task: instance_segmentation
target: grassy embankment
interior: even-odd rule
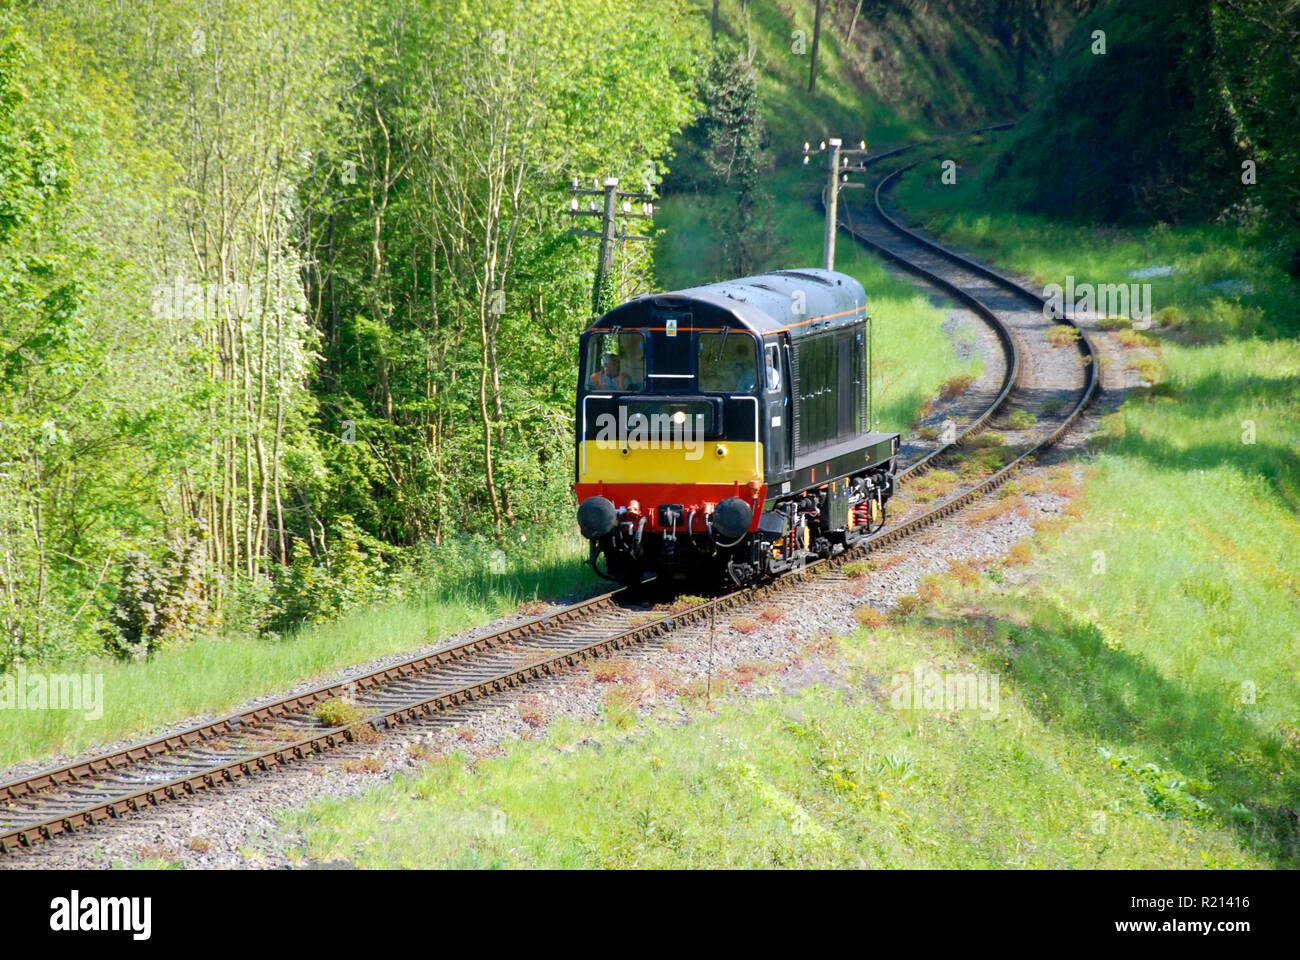
[[[423,595],[350,613],[336,622],[305,628],[276,641],[249,635],[203,638],[158,652],[144,662],[128,663],[107,659],[41,667],[47,672],[103,673],[104,681],[103,717],[95,719],[71,710],[0,710],[0,766],[58,751],[76,751],[121,737],[152,730],[190,716],[227,711],[247,699],[374,658],[416,648],[513,611],[522,603],[597,589],[595,579],[582,564],[585,554],[567,535],[556,535],[547,542],[531,542],[516,547],[512,555],[493,562],[481,554],[450,557],[445,571],[425,584]]]
[[[823,15],[816,93],[807,92],[816,5],[798,0],[722,0],[722,33],[747,49],[752,49],[760,78],[765,119],[775,153],[795,152],[803,141],[829,136],[867,139],[872,146],[902,143],[931,134],[935,128],[960,129],[1015,115],[1024,107],[1019,97],[1016,59],[1007,54],[981,13],[962,3],[880,4],[863,12],[848,37],[853,4],[828,5]],[[1044,72],[1046,52],[1035,44],[1025,63],[1024,91],[1034,91]],[[1044,27],[1044,32],[1057,38],[1070,27],[1068,15]],[[709,1],[700,2],[700,29],[708,31]]]
[[[948,240],[1043,281],[1128,282],[1130,270],[1168,264],[1178,273],[1150,279],[1163,324],[1148,335],[1121,332],[1122,340],[1159,352],[1159,380],[1109,417],[1068,515],[998,565],[929,581],[900,617],[837,641],[844,688],[726,701],[711,715],[692,699],[693,725],[614,714],[595,732],[560,723],[539,740],[510,745],[505,757],[468,764],[455,755],[356,801],[326,801],[286,821],[304,834],[303,854],[376,866],[728,866],[1295,867],[1300,861],[1300,658],[1299,633],[1300,374],[1297,289],[1248,236],[1220,227],[1112,231],[1052,224],[980,209],[978,185],[927,191],[923,169],[900,196]],[[998,678],[997,713],[895,709],[889,701],[895,677],[918,667]]]

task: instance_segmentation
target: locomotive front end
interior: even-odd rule
[[[871,337],[863,287],[851,277],[825,270],[799,268],[658,295],[638,297],[602,317],[581,337],[575,461],[579,527],[590,543],[590,562],[601,576],[635,585],[649,572],[670,585],[687,581],[702,590],[777,575],[852,547],[883,525],[900,435],[873,431],[870,382]]]
[[[747,550],[748,534],[756,528],[766,493],[760,414],[760,341],[724,309],[660,298],[634,301],[608,315],[582,337],[575,486],[580,531],[591,543],[591,561],[604,576],[626,583],[638,583],[647,570],[677,580],[718,573]],[[605,570],[597,563],[603,553]]]

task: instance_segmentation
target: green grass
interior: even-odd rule
[[[863,283],[874,325],[874,397],[881,430],[906,431],[924,403],[936,395],[944,381],[959,373],[979,374],[979,359],[962,363],[952,340],[941,330],[947,312],[935,306],[911,284],[888,274],[878,259],[841,231],[837,239],[836,268]],[[717,254],[719,239],[708,218],[708,204],[696,196],[667,196],[659,206],[657,223],[664,231],[656,244],[656,267],[660,289],[677,289],[728,278]],[[773,196],[773,249],[757,271],[821,265],[823,216],[809,200],[806,171],[788,164],[770,177],[766,187]],[[960,334],[971,340],[974,331]]]
[[[1079,283],[1151,283],[1151,306],[1161,326],[1174,328],[1174,342],[1192,345],[1258,336],[1264,339],[1293,338],[1300,330],[1296,286],[1283,271],[1274,254],[1259,244],[1252,234],[1233,227],[1202,224],[1132,228],[1072,224],[991,209],[985,199],[991,156],[954,144],[950,157],[959,161],[957,184],[940,184],[940,160],[927,160],[903,178],[891,202],[928,230],[1003,267],[1030,277],[1035,284],[1063,283],[1069,274]],[[1132,277],[1130,272],[1170,266],[1178,271],[1170,276]]]
[[[983,178],[978,168],[964,189],[935,187],[925,173],[904,185],[899,205],[923,210],[921,217],[948,240],[979,249],[1003,266],[1055,283],[1068,272],[1085,282],[1127,282],[1129,271],[1155,265],[1175,267],[1172,277],[1151,277],[1160,381],[1137,392],[1102,424],[1105,441],[1093,464],[1082,517],[1065,535],[1047,538],[1047,551],[1032,569],[1043,585],[1038,598],[997,596],[991,609],[1031,626],[1030,674],[1063,722],[1091,732],[1114,750],[1157,765],[1170,763],[1186,776],[1211,784],[1221,799],[1214,816],[1239,822],[1279,864],[1295,865],[1300,854],[1300,830],[1291,811],[1300,795],[1300,645],[1300,551],[1300,293],[1267,248],[1235,228],[1206,225],[1116,231],[1041,222],[1025,216],[966,210]],[[1221,292],[1225,279],[1237,286],[1232,296]]]
[[[302,840],[294,856],[349,861],[361,867],[655,868],[818,867],[849,868],[1150,868],[1267,866],[1267,859],[1240,850],[1236,830],[1193,811],[1190,789],[1158,785],[1153,805],[1132,772],[1099,753],[1087,732],[1061,727],[1040,716],[1037,687],[1018,688],[1008,677],[991,720],[974,711],[939,715],[894,708],[882,687],[920,663],[971,664],[970,637],[920,626],[861,632],[843,644],[842,672],[850,693],[813,687],[800,695],[726,703],[716,714],[697,712],[694,724],[647,722],[631,734],[611,723],[589,730],[562,722],[540,740],[510,744],[504,757],[468,764],[460,754],[437,759],[421,772],[348,800],[327,800],[281,818]]]
[[[188,717],[228,711],[244,701],[353,664],[418,647],[513,611],[523,602],[598,589],[595,580],[581,563],[586,554],[566,539],[557,538],[513,557],[498,575],[488,571],[485,564],[458,577],[446,576],[442,585],[410,599],[360,610],[332,623],[310,627],[278,641],[254,637],[204,638],[159,652],[145,662],[129,663],[106,659],[70,664],[40,664],[40,671],[104,674],[103,717],[89,720],[81,710],[0,710],[0,766],[60,751],[77,751],[122,737],[146,733]]]

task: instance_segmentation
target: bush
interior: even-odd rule
[[[975,380],[974,374],[962,373],[951,377],[943,383],[940,389],[940,396],[945,399],[953,399],[966,392]]]
[[[858,579],[866,576],[880,567],[880,563],[876,560],[869,559],[867,560],[856,561],[846,564],[843,568],[843,572],[849,579]]]
[[[858,623],[870,630],[878,629],[886,624],[887,618],[885,614],[875,608],[867,606],[859,606],[854,609],[854,616]]]
[[[387,581],[385,568],[381,558],[366,554],[360,547],[358,531],[351,517],[344,515],[336,521],[332,547],[318,560],[300,538],[293,538],[290,564],[277,571],[270,601],[271,614],[266,624],[274,632],[285,632],[305,624],[327,622],[350,610],[389,598],[393,591]]]
[[[1047,339],[1053,347],[1067,347],[1079,340],[1080,336],[1078,329],[1064,324],[1054,326],[1049,330]]]
[[[202,575],[204,560],[204,543],[200,533],[196,532],[169,545],[161,563],[156,565],[143,551],[131,551],[124,559],[117,597],[109,615],[111,633],[106,643],[107,650],[123,658],[138,659],[190,636],[200,624],[207,609],[203,593]]]
[[[906,620],[926,608],[926,603],[916,593],[901,596],[896,602],[891,612],[891,619],[898,621]]]

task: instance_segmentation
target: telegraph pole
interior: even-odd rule
[[[603,295],[603,285],[612,270],[615,247],[617,240],[617,194],[618,178],[609,177],[604,180],[604,195],[599,263],[597,272],[596,289]],[[596,305],[594,300],[594,310]]]
[[[803,164],[808,165],[812,154],[825,152],[828,158],[826,183],[823,189],[823,198],[826,214],[824,238],[823,267],[828,271],[834,269],[835,242],[838,223],[838,192],[845,188],[862,188],[864,184],[848,182],[848,173],[865,170],[866,142],[861,140],[859,149],[844,149],[840,138],[831,138],[821,142],[819,147],[815,150],[805,141]],[[856,162],[850,165],[850,158],[856,158]]]
[[[619,230],[618,220],[650,219],[653,215],[653,197],[651,184],[647,183],[644,192],[618,191],[619,178],[608,177],[601,181],[594,181],[592,190],[580,186],[577,177],[571,182],[570,193],[574,195],[568,212],[569,216],[598,216],[602,218],[601,230],[596,231],[574,228],[567,230],[570,234],[600,238],[601,243],[592,300],[592,313],[598,317],[608,309],[606,288],[613,268],[615,252],[619,244],[626,241],[646,242],[651,238]],[[587,209],[580,209],[579,196],[602,197],[602,201],[589,200]],[[641,202],[640,212],[632,212],[632,201]]]
[[[823,268],[829,271],[834,269],[835,244],[838,221],[838,190],[840,156],[842,141],[837,138],[832,138],[827,141],[828,147],[827,183],[825,189],[826,219],[824,233],[824,245]]]

